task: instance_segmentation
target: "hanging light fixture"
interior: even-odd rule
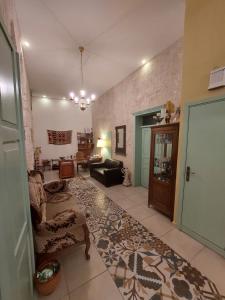
[[[86,91],[84,88],[84,81],[83,62],[83,57],[84,47],[80,46],[79,48],[80,54],[80,63],[81,81],[81,89],[79,93],[79,96],[76,96],[74,92],[71,92],[70,95],[70,100],[74,101],[75,104],[78,104],[81,110],[81,111],[85,111],[92,101],[94,101],[96,98],[95,94],[91,94],[91,96],[87,97],[86,96]]]

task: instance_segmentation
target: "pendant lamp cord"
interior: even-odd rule
[[[84,48],[80,47],[80,51],[81,55],[80,61],[81,71],[80,69],[81,73],[81,89],[83,89],[84,85],[84,79],[83,64],[83,54]]]

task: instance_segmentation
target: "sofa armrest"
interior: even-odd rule
[[[109,176],[115,174],[122,175],[122,173],[121,168],[113,168],[105,170],[104,169],[104,173],[107,177],[108,174]]]
[[[85,215],[81,212],[74,211],[73,209],[69,209],[64,211],[63,211],[54,216],[54,218],[41,223],[41,224],[37,225],[37,228],[38,234],[43,236],[46,235],[56,235],[69,232],[86,224],[86,220]]]
[[[105,166],[104,163],[91,163],[90,166],[90,171],[91,171],[96,168],[101,168]]]

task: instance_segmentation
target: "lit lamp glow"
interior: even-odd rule
[[[97,148],[103,148],[105,145],[104,141],[102,140],[104,139],[98,138],[97,144]]]

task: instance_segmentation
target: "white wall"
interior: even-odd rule
[[[67,100],[44,99],[44,98],[33,97],[32,102],[33,128],[34,147],[41,146],[42,152],[41,159],[51,159],[58,158],[62,156],[74,155],[77,151],[77,132],[83,132],[85,128],[92,128],[92,123],[91,110],[90,106],[85,112],[80,111],[79,107],[73,103]],[[64,145],[56,145],[48,144],[47,129],[53,130],[57,130],[61,131],[66,130],[72,130],[72,144]]]

